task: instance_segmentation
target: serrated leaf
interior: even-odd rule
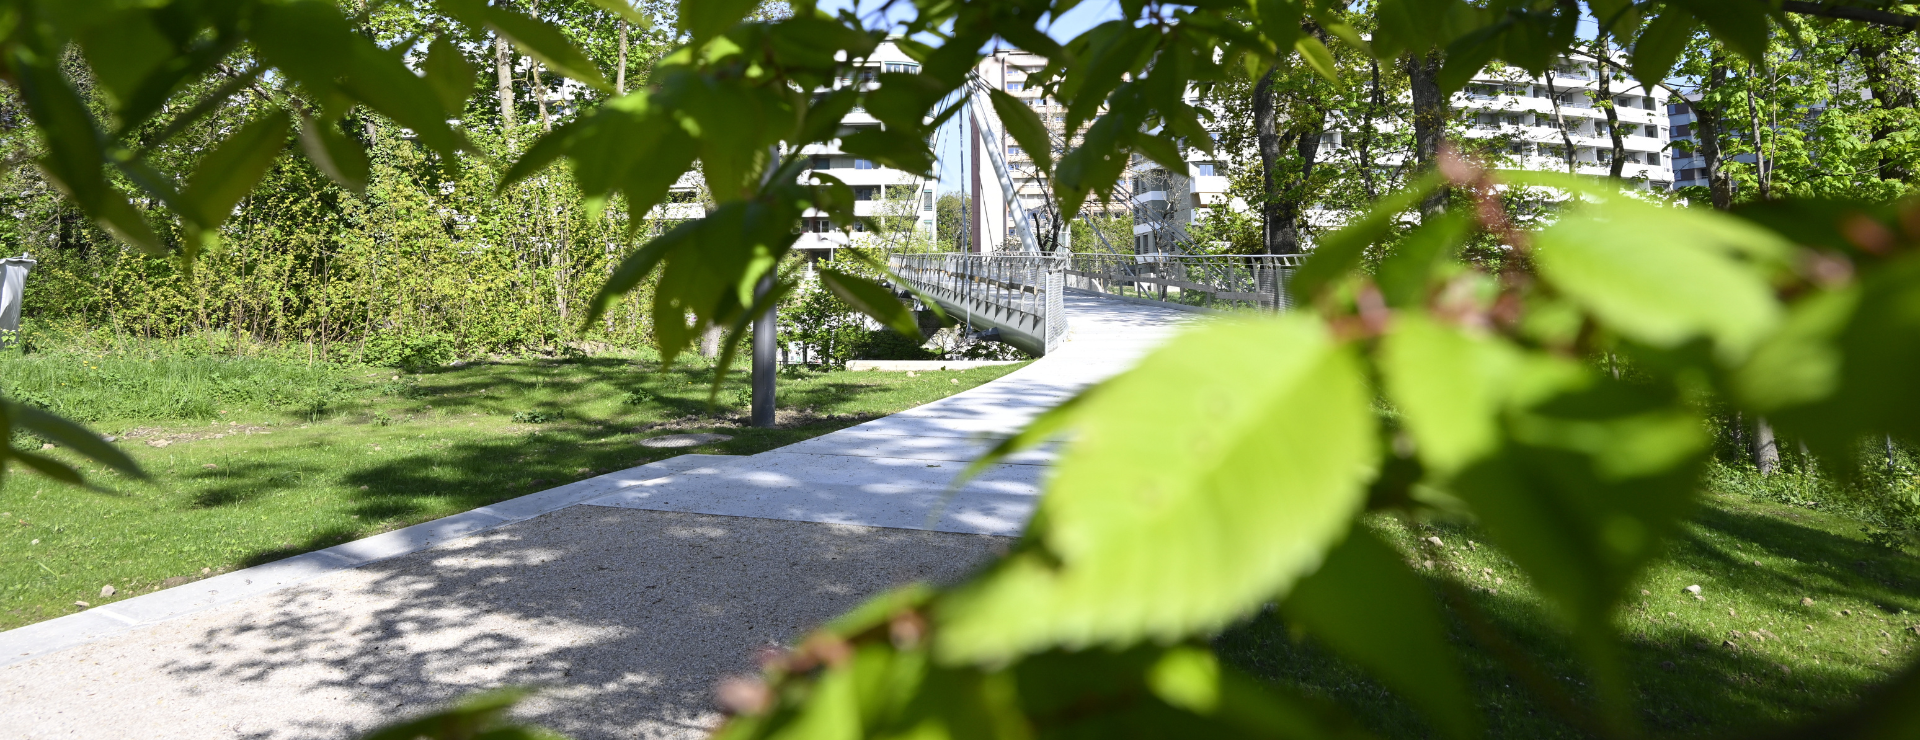
[[[1031,157],[1043,175],[1051,174],[1053,163],[1053,146],[1051,137],[1045,126],[1031,108],[1019,99],[1002,90],[992,88],[989,92],[991,104],[1007,132]]]
[[[1635,77],[1649,85],[1665,80],[1694,33],[1695,23],[1691,15],[1670,6],[1654,18],[1640,33],[1633,44],[1631,66]]]
[[[627,0],[589,0],[595,5],[618,15],[643,30],[652,29],[652,21],[649,16]]]
[[[433,41],[423,65],[426,80],[432,85],[444,110],[456,117],[462,114],[475,88],[476,71],[463,52],[443,35]]]
[[[759,0],[680,0],[677,24],[690,35],[689,46],[697,48],[708,40],[740,22],[759,4]]]
[[[1420,314],[1401,315],[1388,335],[1383,339],[1378,360],[1388,397],[1402,413],[1402,428],[1411,436],[1421,463],[1445,479],[1471,462],[1497,450],[1502,440],[1498,414],[1505,401],[1503,396],[1520,361],[1512,347],[1487,336],[1474,336],[1454,328],[1443,326]]]
[[[1478,737],[1482,722],[1455,654],[1448,641],[1446,624],[1429,588],[1410,569],[1400,554],[1362,526],[1357,526],[1347,539],[1327,555],[1325,565],[1301,582],[1280,607],[1289,622],[1300,625],[1339,654],[1362,666],[1427,716],[1446,735],[1457,738]]]
[[[916,339],[920,338],[918,325],[911,309],[903,303],[886,287],[868,279],[822,267],[818,271],[822,284],[854,308],[880,322],[903,336]]]
[[[1339,75],[1335,61],[1331,53],[1320,40],[1311,36],[1301,36],[1294,42],[1294,48],[1305,62],[1318,74],[1329,81],[1338,82]]]
[[[1655,206],[1619,194],[1599,204],[1582,207],[1537,234],[1533,257],[1542,277],[1620,335],[1655,347],[1672,348],[1695,339],[1710,339],[1723,360],[1737,363],[1777,326],[1783,313],[1770,285],[1770,276],[1792,247],[1773,233],[1736,218],[1709,211]]]
[[[137,478],[145,479],[146,475],[134,461],[122,451],[79,424],[31,406],[0,400],[0,404],[11,417],[11,426],[29,431],[101,464]]]
[[[1441,182],[1437,173],[1429,173],[1409,183],[1406,188],[1380,199],[1362,216],[1324,238],[1291,280],[1289,287],[1297,296],[1310,297],[1332,282],[1349,273],[1359,265],[1366,248],[1383,240],[1399,227],[1404,213],[1425,198]]]
[[[1050,647],[1119,646],[1146,639],[1171,640],[1216,629],[1289,588],[1295,579],[1311,571],[1361,507],[1374,458],[1375,435],[1366,387],[1349,350],[1334,343],[1320,323],[1300,316],[1261,321],[1220,321],[1184,334],[1088,395],[1071,422],[1076,436],[1061,461],[1030,528],[1024,549],[942,603],[938,653],[951,661],[995,661]]]
[[[1756,63],[1763,61],[1771,28],[1770,21],[1776,14],[1775,8],[1766,0],[1669,0],[1669,4],[1685,9],[1707,26],[1714,38],[1745,58]]]
[[[219,146],[200,160],[179,197],[183,214],[194,221],[203,229],[214,230],[229,217],[235,205],[248,194],[284,151],[292,119],[284,110],[273,110],[248,123],[225,138]]]
[[[339,131],[332,122],[319,122],[308,119],[302,121],[299,133],[303,151],[314,165],[340,186],[358,195],[363,192],[370,176],[370,161],[360,144]]]

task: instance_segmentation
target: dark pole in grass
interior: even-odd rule
[[[769,305],[766,310],[754,319],[752,333],[751,408],[751,425],[758,428],[772,428],[775,424],[775,410],[776,330],[775,323],[776,311]],[[776,268],[763,275],[755,289],[756,298],[763,297],[773,290]]]

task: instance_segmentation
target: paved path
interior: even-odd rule
[[[519,683],[549,687],[521,713],[582,739],[700,737],[713,722],[710,688],[723,675],[750,672],[754,650],[781,643],[886,587],[913,580],[951,581],[1000,552],[1029,516],[1049,454],[1033,452],[998,466],[946,498],[952,478],[988,444],[1078,389],[1123,369],[1193,314],[1070,293],[1070,339],[1054,354],[994,382],[918,408],[749,458],[689,455],[594,478],[425,524],[0,633],[0,737],[345,738],[476,690]]]

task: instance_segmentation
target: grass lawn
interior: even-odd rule
[[[583,478],[685,453],[753,454],[935,400],[1012,372],[1018,365],[922,374],[783,371],[780,381],[781,425],[776,429],[743,428],[746,374],[732,373],[716,407],[707,407],[708,369],[690,366],[656,373],[647,361],[613,358],[480,364],[413,374],[368,369],[290,370],[283,363],[186,361],[177,374],[138,359],[74,356],[0,359],[0,373],[15,382],[8,395],[32,398],[117,438],[154,478],[150,484],[127,480],[92,466],[87,475],[106,491],[79,490],[16,471],[0,483],[0,629],[17,627],[141,593],[426,521]],[[691,449],[654,450],[636,444],[645,437],[686,432],[722,432],[733,440]]]
[[[1911,661],[1920,642],[1920,559],[1867,542],[1860,520],[1723,493],[1709,499],[1687,532],[1644,580],[1635,599],[1619,616],[1628,668],[1638,687],[1642,722],[1655,733],[1671,737],[1719,734],[1757,723],[1777,723],[1846,705]],[[1401,525],[1396,519],[1377,522],[1431,578],[1450,578],[1468,587],[1472,604],[1576,697],[1585,698],[1584,676],[1541,601],[1509,560],[1479,542],[1470,527],[1449,525]],[[1218,638],[1216,645],[1226,659],[1257,675],[1342,704],[1364,723],[1390,738],[1431,737],[1432,733],[1411,709],[1361,672],[1309,640],[1295,640],[1281,618],[1269,613]],[[1547,710],[1457,622],[1451,632],[1494,738],[1586,737]],[[1703,601],[1684,591],[1689,585],[1701,585]],[[1440,536],[1444,549],[1422,541]]]

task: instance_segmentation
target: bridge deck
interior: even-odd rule
[[[717,719],[710,692],[720,676],[752,672],[754,650],[790,640],[868,596],[905,581],[957,579],[1006,546],[1004,536],[1018,533],[1030,515],[1048,454],[1038,452],[996,467],[931,516],[954,475],[993,437],[1012,433],[1040,410],[1128,366],[1194,314],[1087,295],[1067,295],[1072,334],[1054,353],[1000,380],[915,409],[759,455],[736,458],[688,455],[580,482],[429,523],[130,599],[0,634],[0,699],[10,732],[29,737],[119,738],[135,727],[146,738],[333,738],[351,736],[475,691],[507,685],[547,686],[546,694],[517,713],[578,738],[702,738]]]

